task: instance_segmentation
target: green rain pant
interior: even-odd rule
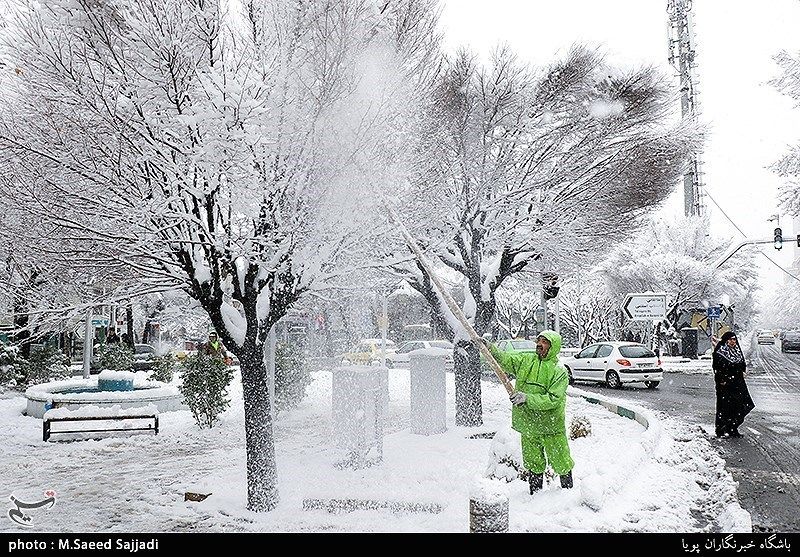
[[[571,471],[575,464],[571,457],[566,434],[562,434],[539,436],[533,436],[521,435],[522,444],[523,462],[525,469],[537,474],[544,473],[548,461],[556,475],[562,476]]]

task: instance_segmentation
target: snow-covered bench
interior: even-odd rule
[[[54,435],[69,434],[74,437],[70,440],[81,439],[81,435],[98,433],[151,431],[157,435],[159,428],[158,410],[155,405],[151,404],[145,406],[132,408],[122,408],[118,405],[103,407],[92,405],[73,410],[62,408],[48,410],[43,416],[43,441],[48,441]],[[83,424],[90,427],[80,428],[74,425],[65,429],[53,429],[53,424]]]

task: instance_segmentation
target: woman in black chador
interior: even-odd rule
[[[715,429],[717,437],[741,437],[738,428],[743,422],[745,416],[755,407],[744,380],[744,374],[746,367],[743,354],[734,332],[726,332],[713,351],[713,366],[716,391],[716,416]]]

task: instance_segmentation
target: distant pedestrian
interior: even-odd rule
[[[108,332],[106,336],[106,341],[105,339],[106,344],[117,344],[121,342],[121,340],[114,329],[113,328],[108,330]]]
[[[209,332],[208,342],[203,345],[202,349],[202,353],[206,355],[217,357],[224,361],[227,361],[228,355],[221,341],[219,340],[218,335],[215,331]]]
[[[715,432],[717,437],[741,437],[738,427],[743,423],[746,415],[755,407],[743,377],[747,367],[735,333],[729,331],[724,334],[714,350],[712,364],[716,390],[716,407]]]

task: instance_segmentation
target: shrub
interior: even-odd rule
[[[569,431],[569,438],[573,440],[580,437],[586,437],[590,435],[592,431],[591,424],[588,418],[584,416],[574,416],[571,421]]]
[[[130,347],[123,343],[116,343],[114,344],[107,344],[99,349],[98,359],[101,369],[118,370],[122,370],[129,371],[133,369],[134,358],[134,354]]]
[[[65,356],[56,348],[48,346],[31,352],[30,359],[26,360],[18,357],[13,365],[16,375],[16,380],[23,385],[31,385],[68,377],[70,375]]]
[[[287,344],[279,343],[276,347],[275,374],[275,400],[276,410],[287,410],[297,405],[305,395],[305,387],[311,383],[310,373],[305,365],[305,356],[301,351]]]
[[[15,369],[15,365],[17,354],[16,348],[10,347],[0,343],[0,389],[6,387],[14,387],[17,383],[17,374]]]
[[[148,378],[149,380],[167,383],[171,382],[175,371],[175,360],[171,354],[165,354],[161,356],[155,357],[152,362],[152,370]]]
[[[233,370],[219,358],[202,354],[186,357],[182,365],[182,383],[180,390],[183,395],[199,426],[211,428],[218,420],[218,416],[228,407],[230,402],[227,396],[227,390],[233,378]]]

